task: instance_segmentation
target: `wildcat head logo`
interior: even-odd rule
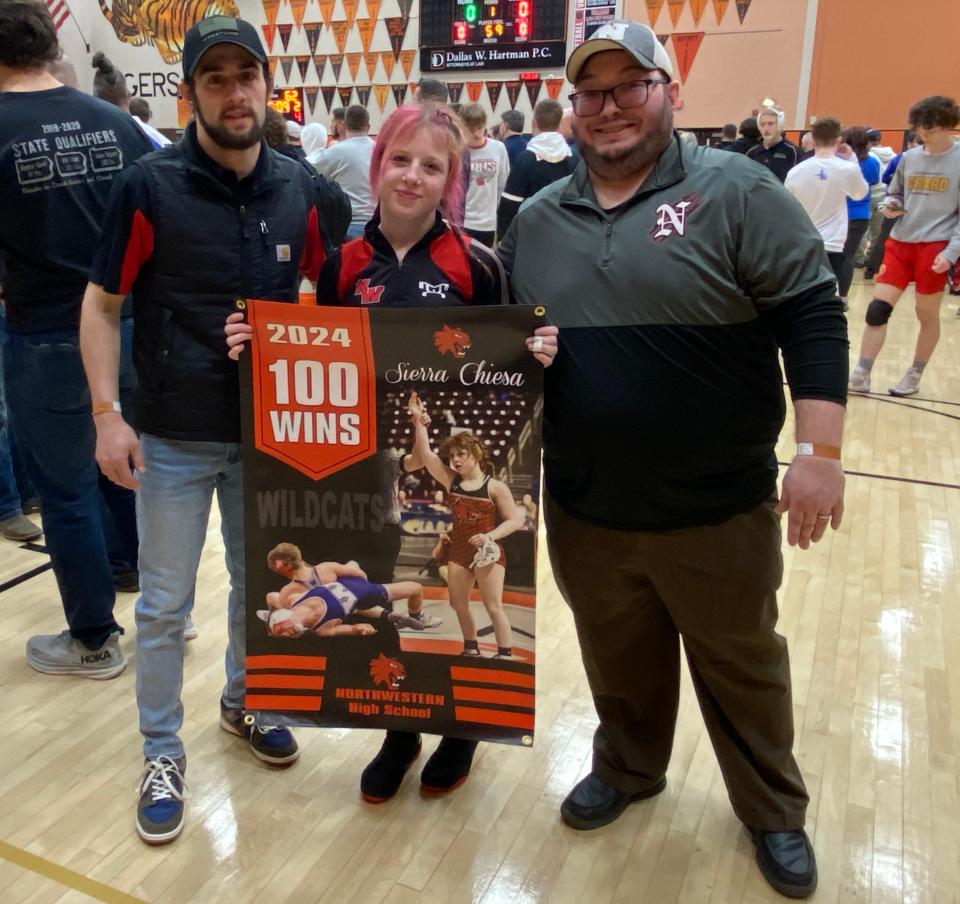
[[[472,345],[470,337],[464,330],[454,327],[450,327],[445,324],[443,328],[434,333],[435,346],[441,354],[449,354],[455,358],[464,358]]]
[[[406,675],[405,667],[396,658],[387,657],[382,653],[375,659],[371,660],[369,670],[370,676],[373,681],[374,685],[382,685],[386,688],[395,690],[399,688]]]

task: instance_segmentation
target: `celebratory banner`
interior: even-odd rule
[[[356,82],[360,64],[363,56],[361,52],[353,52],[345,55],[349,71],[353,82]]]
[[[356,18],[359,3],[359,0],[342,0],[343,7],[347,15],[348,21],[352,27]]]
[[[341,104],[344,108],[350,106],[353,89],[353,85],[349,86],[342,86],[337,89],[340,98]]]
[[[518,79],[516,80],[509,80],[504,83],[506,88],[508,99],[511,109],[515,109],[520,93],[522,82]]]
[[[305,11],[307,4],[307,0],[289,0],[294,21],[298,29],[302,27],[304,18]]]
[[[524,82],[525,87],[531,107],[536,105],[542,86],[542,78],[538,77],[531,79],[525,79]]]
[[[409,49],[400,51],[399,60],[404,72],[405,78],[409,79],[413,64],[417,55],[417,49]]]
[[[277,30],[281,38],[283,49],[286,53],[288,49],[290,38],[292,33],[293,25],[289,23],[285,24],[281,24],[277,25]]]
[[[318,82],[322,82],[327,59],[327,54],[319,54],[314,56],[314,61]]]
[[[479,99],[481,95],[483,87],[483,82],[475,82],[471,81],[466,83],[466,87],[468,95],[470,101],[476,103]]]
[[[376,24],[376,20],[372,19],[362,19],[355,21],[360,35],[364,52],[369,52]]]
[[[387,84],[374,84],[372,89],[380,111],[382,112],[390,92],[390,86]]]
[[[360,105],[366,108],[369,102],[371,87],[370,85],[357,85],[355,87]]]
[[[713,7],[717,25],[721,24],[729,3],[729,0],[712,0]]]
[[[391,87],[395,102],[398,107],[403,105],[405,96],[407,92],[407,83],[402,83],[404,84],[392,85]]]
[[[548,96],[552,100],[557,100],[563,85],[563,78],[549,78],[545,80]]]
[[[688,0],[695,25],[699,26],[701,18],[704,12],[708,0]]]
[[[318,4],[323,22],[329,29],[331,21],[335,5],[335,0],[318,0]]]
[[[292,67],[295,59],[291,56],[285,56],[280,58],[280,62],[284,76],[285,83],[289,85],[292,71]]]
[[[268,54],[272,51],[272,47],[275,35],[276,26],[268,23],[261,26],[265,40],[265,48]]]
[[[311,112],[312,114],[317,115],[316,102],[319,92],[319,86],[309,86],[304,88],[305,95]]]
[[[336,85],[325,85],[320,88],[322,94],[327,112],[330,112],[336,91]]]
[[[646,4],[649,24],[651,28],[655,28],[657,20],[664,4],[665,0],[646,0]]]
[[[328,308],[255,301],[246,305],[255,336],[241,363],[246,550],[247,710],[267,717],[280,714],[301,725],[384,728],[528,745],[534,734],[536,537],[542,370],[523,342],[544,321],[545,309],[522,306],[412,309]],[[363,281],[356,286],[363,300],[374,306],[381,288]]]
[[[307,78],[307,73],[311,57],[308,55],[297,55],[295,58],[301,77],[301,81],[305,82]]]
[[[364,53],[364,60],[370,79],[372,80],[377,76],[375,76],[377,64],[379,58],[379,54],[375,52]]]
[[[689,74],[698,51],[705,36],[705,32],[697,32],[693,33],[672,33],[672,39],[679,72],[680,81],[685,83]]]
[[[339,82],[344,57],[343,54],[332,54],[328,56],[334,76],[336,82]]]
[[[395,58],[399,59],[403,43],[409,20],[404,17],[389,17],[383,20],[386,25],[391,45]]]
[[[367,8],[368,18],[375,23],[379,17],[379,13],[381,6],[382,0],[367,0],[366,4]]]
[[[668,0],[668,7],[671,20],[675,29],[677,25],[682,12],[685,0]]]
[[[333,32],[338,51],[343,54],[350,27],[350,23],[345,20],[331,22],[331,28]]]
[[[321,33],[322,24],[319,21],[314,23],[308,23],[304,25],[304,29],[307,39],[309,48],[311,55],[315,55]]]
[[[503,85],[503,81],[486,81],[487,91],[491,106],[491,110],[495,112],[497,105],[499,99],[502,91]]]
[[[447,82],[446,84],[450,100],[450,102],[455,104],[460,102],[460,97],[461,99],[464,83],[462,82]]]
[[[736,7],[741,26],[743,24],[747,13],[750,7],[752,0],[736,0]]]
[[[380,51],[380,60],[388,79],[391,79],[396,61],[396,57],[394,55],[392,50],[388,51]]]

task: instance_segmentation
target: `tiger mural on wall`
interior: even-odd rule
[[[112,9],[106,0],[98,0],[102,13],[112,27],[119,40],[132,46],[155,45],[165,63],[174,64],[181,61],[185,35],[188,29],[201,19],[217,15],[239,17],[239,10],[235,0],[112,0]]]

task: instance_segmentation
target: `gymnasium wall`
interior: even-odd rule
[[[716,127],[748,117],[765,98],[772,98],[785,110],[789,129],[804,128],[812,115],[837,115],[845,122],[866,124],[896,133],[904,126],[907,107],[918,97],[936,92],[960,95],[960,72],[954,48],[960,35],[960,3],[955,0],[911,0],[908,11],[901,0],[568,0],[567,49],[573,48],[578,8],[612,10],[652,26],[673,58],[682,86],[676,121],[680,128]],[[400,104],[412,97],[410,85],[419,79],[420,0],[67,0],[71,13],[60,28],[61,43],[78,70],[81,88],[89,90],[92,82],[91,55],[101,49],[127,73],[132,92],[149,100],[157,127],[171,129],[183,124],[187,112],[176,98],[181,69],[176,20],[190,20],[215,11],[238,13],[258,26],[265,39],[277,87],[304,87],[307,120],[329,121],[329,108],[360,102],[370,109],[373,131]],[[564,101],[570,89],[559,68],[532,72],[533,81],[520,81],[518,69],[442,74],[456,101],[479,100],[495,118],[511,106],[529,115],[536,101],[549,96]],[[115,4],[137,21],[133,28],[116,18],[116,30],[108,20]],[[893,47],[903,48],[904,61],[894,59]]]

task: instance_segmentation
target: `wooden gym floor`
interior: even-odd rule
[[[541,554],[537,739],[533,750],[482,745],[470,781],[444,800],[421,799],[414,767],[396,800],[376,808],[359,800],[358,774],[380,745],[380,732],[300,729],[301,760],[288,771],[266,768],[217,726],[224,637],[225,575],[217,526],[212,523],[199,577],[195,620],[201,636],[188,646],[184,695],[191,798],[185,832],[175,844],[149,849],[134,834],[135,793],[141,762],[132,667],[112,682],[41,676],[26,666],[22,649],[28,635],[62,630],[62,614],[50,571],[9,584],[47,561],[44,554],[0,541],[0,713],[0,901],[21,904],[91,901],[204,902],[590,902],[761,902],[782,900],[761,880],[746,833],[734,818],[686,675],[668,789],[654,800],[632,806],[616,824],[582,834],[561,826],[557,809],[566,792],[589,768],[594,716],[570,619]],[[875,396],[850,398],[845,445],[846,515],[842,529],[808,552],[786,549],[780,628],[791,642],[798,755],[812,797],[807,825],[819,857],[819,902],[959,902],[960,894],[958,771],[960,744],[960,585],[957,556],[960,527],[960,327],[954,298],[942,307],[943,339],[917,398],[897,401],[883,394],[910,362],[915,331],[911,296],[906,296],[892,319],[887,347],[874,371]],[[851,337],[855,356],[870,287],[857,284],[851,296]],[[119,597],[118,618],[129,629],[122,646],[132,660],[133,596]],[[792,455],[793,427],[788,425],[780,445],[781,461]],[[428,738],[421,765],[436,741]]]

